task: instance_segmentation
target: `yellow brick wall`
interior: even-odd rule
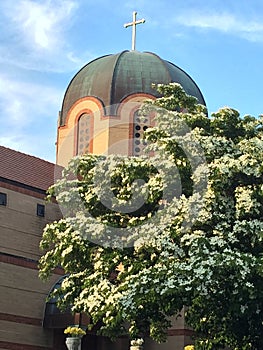
[[[60,276],[54,274],[48,283],[42,282],[38,277],[37,262],[41,254],[39,250],[39,243],[42,235],[43,227],[49,222],[59,218],[61,216],[58,205],[54,203],[45,203],[44,198],[37,198],[31,195],[25,193],[20,193],[18,187],[17,191],[8,189],[4,187],[0,187],[0,192],[7,193],[7,206],[0,206],[0,252],[1,252],[0,273],[0,349],[28,349],[32,350],[53,349],[53,331],[43,329],[42,324],[46,298],[51,288]],[[37,204],[45,204],[45,217],[40,217],[36,215],[37,208]]]
[[[0,187],[0,192],[7,193],[7,206],[0,206],[0,233],[1,237],[0,246],[0,250],[3,252],[33,259],[37,259],[40,255],[39,248],[39,244],[42,234],[44,226],[49,222],[51,222],[60,217],[60,211],[58,205],[54,203],[46,203],[44,199],[37,198],[21,193]],[[36,216],[37,204],[45,204],[45,217]]]

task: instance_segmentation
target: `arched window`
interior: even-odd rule
[[[139,116],[138,110],[134,112],[133,121],[133,140],[132,151],[132,155],[136,156],[141,155],[146,145],[146,143],[143,139],[143,135],[145,131],[150,125],[150,119],[148,116],[144,117]]]
[[[80,155],[84,154],[92,152],[91,151],[91,147],[92,135],[91,122],[92,118],[90,114],[86,113],[82,114],[78,120],[77,131],[77,154]]]

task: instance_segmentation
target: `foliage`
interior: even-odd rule
[[[235,350],[263,349],[263,271],[262,267],[263,207],[263,138],[262,117],[240,116],[236,110],[226,107],[208,117],[205,107],[198,104],[196,99],[187,95],[177,83],[156,87],[163,96],[155,101],[148,101],[142,108],[142,115],[154,113],[155,126],[146,130],[147,150],[152,157],[123,157],[116,155],[106,157],[89,155],[73,159],[61,180],[50,189],[50,196],[55,195],[65,215],[60,221],[49,224],[44,231],[41,247],[46,250],[40,261],[40,276],[47,279],[57,265],[62,266],[68,275],[55,293],[61,308],[71,305],[73,312],[87,312],[104,335],[112,337],[128,332],[133,340],[148,335],[160,342],[165,340],[167,329],[170,325],[170,316],[177,315],[183,305],[187,306],[187,322],[196,332],[195,349],[217,349],[227,346]]]

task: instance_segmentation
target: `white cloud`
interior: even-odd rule
[[[206,14],[198,11],[193,11],[186,14],[181,14],[175,18],[177,22],[184,26],[198,28],[206,30],[210,29],[232,34],[245,38],[252,41],[263,41],[263,25],[261,21],[250,19],[244,18],[244,19],[236,17],[234,14],[226,13],[215,13],[211,12]]]
[[[0,74],[0,107],[1,111],[0,120],[1,125],[0,136],[0,144],[24,152],[31,154],[37,154],[46,158],[49,150],[51,158],[55,153],[54,149],[55,134],[58,112],[61,106],[62,97],[64,92],[53,87],[40,84],[26,82],[15,80]]]
[[[77,63],[72,60],[68,54],[72,50],[67,36],[71,27],[74,23],[76,11],[79,5],[79,0],[10,0],[5,2],[0,2],[0,11],[2,15],[0,26],[0,36],[1,40],[0,55],[0,62],[10,64],[23,69],[56,72],[63,72],[73,70],[78,68]]]
[[[17,128],[22,128],[33,122],[36,115],[50,115],[50,111],[56,108],[58,113],[60,100],[62,101],[63,92],[59,91],[55,88],[50,86],[11,79],[3,75],[0,75],[0,99],[2,126],[2,130],[4,124]],[[57,115],[53,116],[55,120]]]
[[[50,50],[55,48],[58,45],[60,45],[61,34],[67,25],[73,11],[77,6],[76,1],[70,0],[46,0],[39,2],[28,0],[17,0],[15,6],[12,6],[12,1],[5,9],[7,16],[13,24],[13,28],[18,36],[22,39],[26,40],[27,44],[32,46],[34,49],[38,48]]]
[[[74,70],[81,65],[81,55],[74,54],[67,38],[69,29],[74,22],[79,0],[14,0],[0,1],[0,11],[2,15],[0,23],[0,37],[1,41],[0,52],[0,121],[1,125],[0,132],[0,144],[31,154],[35,154],[49,159],[55,155],[55,149],[56,129],[58,112],[61,107],[65,86],[60,88],[55,86],[63,75],[53,74]]]

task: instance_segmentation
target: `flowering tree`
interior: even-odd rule
[[[57,292],[60,307],[71,305],[73,312],[87,312],[103,334],[113,337],[128,332],[133,340],[148,335],[158,341],[164,341],[170,317],[180,311],[183,305],[187,306],[187,322],[196,332],[195,349],[215,349],[224,346],[242,350],[263,348],[263,291],[262,246],[263,226],[262,222],[263,184],[263,135],[262,118],[247,116],[241,118],[238,112],[229,108],[223,108],[208,118],[204,106],[199,105],[194,97],[187,96],[178,83],[157,87],[163,97],[146,103],[141,110],[142,115],[154,113],[155,126],[146,130],[147,150],[151,156],[133,157],[87,155],[73,159],[64,173],[64,177],[50,189],[50,196],[55,195],[64,213],[64,218],[46,226],[40,246],[48,251],[40,259],[40,276],[46,279],[57,265],[62,266],[68,275]]]

